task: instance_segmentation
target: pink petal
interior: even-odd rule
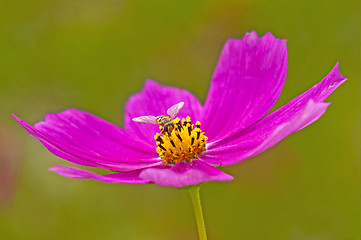
[[[134,136],[128,135],[124,130],[93,115],[76,109],[70,109],[56,114],[47,114],[45,122],[39,122],[33,127],[21,119],[14,116],[19,123],[32,135],[42,142],[52,153],[60,157],[75,163],[87,166],[100,167],[115,170],[132,170],[162,164],[160,159],[154,148],[150,148],[145,145]]]
[[[140,176],[143,179],[156,183],[157,185],[161,185],[177,187],[182,187],[188,185],[195,185],[203,182],[210,181],[229,181],[233,179],[233,177],[199,160],[193,160],[191,163],[187,162],[180,162],[175,165],[171,168],[150,168],[143,170]]]
[[[212,164],[219,164],[230,165],[255,155],[271,147],[281,140],[294,132],[299,130],[317,120],[325,111],[328,105],[323,102],[336,88],[346,80],[340,73],[338,69],[338,63],[332,71],[319,83],[304,93],[300,95],[279,109],[265,117],[247,129],[239,133],[225,139],[207,145],[207,150],[200,159]]]
[[[214,141],[221,138],[226,134],[231,134],[242,130],[249,126],[261,118],[270,110],[277,100],[282,90],[286,76],[287,68],[287,57],[286,40],[280,40],[275,38],[271,33],[267,33],[260,39],[254,31],[245,35],[241,40],[237,39],[232,39],[227,41],[223,49],[217,66],[214,73],[206,102],[204,108],[204,114],[202,122],[202,126],[210,140]]]
[[[254,136],[247,135],[242,137],[242,140],[237,141],[236,138],[222,146],[216,147],[212,147],[199,158],[207,163],[214,164],[231,165],[256,155],[266,150],[291,134],[305,127],[318,119],[326,110],[329,104],[330,103],[315,103],[312,99],[309,102],[301,112],[289,121],[283,124],[277,126],[275,130],[268,135],[259,135],[259,139],[258,139]],[[263,138],[265,139],[259,144],[259,140]],[[246,136],[250,138],[245,141]],[[256,135],[256,133],[251,133]]]
[[[116,173],[105,175],[101,175],[91,172],[73,167],[65,166],[56,166],[48,169],[51,171],[54,171],[63,176],[71,178],[86,179],[93,179],[104,182],[111,183],[116,183],[139,184],[148,183],[150,182],[140,178],[139,175],[140,174],[142,170],[136,170],[118,173]]]
[[[159,130],[159,126],[156,125],[140,123],[132,121],[132,118],[151,115],[156,116],[163,115],[167,115],[167,109],[178,103],[183,102],[185,103],[183,109],[178,114],[179,119],[189,116],[194,120],[199,120],[202,112],[202,106],[198,99],[186,90],[161,85],[156,82],[151,80],[147,80],[142,91],[130,97],[126,105],[125,124],[125,130],[133,135],[135,135],[142,139],[152,147],[155,147],[154,136]]]

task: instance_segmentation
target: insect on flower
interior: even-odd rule
[[[163,133],[166,132],[169,134],[173,131],[174,127],[174,123],[172,121],[177,115],[184,105],[184,101],[174,105],[167,110],[167,113],[170,117],[163,115],[157,116],[159,117],[151,116],[143,116],[131,119],[134,120],[132,121],[143,123],[160,125]]]
[[[208,181],[229,181],[234,178],[221,170],[226,166],[233,165],[263,152],[291,134],[300,130],[314,122],[324,114],[330,103],[325,102],[326,98],[346,80],[339,71],[338,64],[318,83],[276,110],[270,112],[281,93],[287,74],[287,55],[286,40],[277,39],[270,32],[260,37],[253,30],[241,39],[229,39],[225,44],[213,74],[207,97],[203,103],[188,90],[162,85],[149,79],[145,82],[143,90],[131,96],[125,106],[124,129],[89,113],[76,109],[68,109],[59,113],[46,114],[44,121],[38,122],[33,126],[14,115],[21,126],[40,141],[50,152],[73,163],[80,165],[111,170],[108,174],[100,174],[69,166],[56,166],[49,169],[69,178],[89,178],[110,183],[125,183],[140,184],[149,183],[177,187],[197,184]],[[168,115],[158,115],[166,112]]]

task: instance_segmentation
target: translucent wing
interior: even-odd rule
[[[156,122],[156,117],[154,116],[140,116],[142,117],[133,118],[132,120],[136,122],[151,124],[158,124],[157,120]]]
[[[180,103],[174,105],[167,110],[167,114],[171,117],[171,119],[175,118],[175,117],[183,107],[184,106],[184,102],[180,102]]]

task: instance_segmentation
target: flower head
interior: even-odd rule
[[[56,166],[49,169],[67,177],[76,178],[92,178],[103,182],[120,183],[150,183],[178,187],[197,184],[207,181],[228,181],[234,178],[216,167],[231,165],[256,155],[271,147],[287,136],[305,127],[318,119],[326,110],[329,104],[324,101],[336,88],[346,80],[340,73],[337,64],[323,80],[282,107],[266,115],[278,99],[286,77],[287,61],[286,41],[277,39],[270,32],[259,38],[255,32],[249,32],[241,39],[231,39],[226,42],[213,75],[208,95],[204,105],[193,95],[186,90],[161,85],[151,80],[147,80],[142,91],[130,97],[126,105],[124,130],[98,117],[77,109],[69,109],[59,113],[46,115],[45,120],[32,126],[14,115],[17,121],[32,135],[54,154],[71,162],[81,165],[107,169],[117,172],[105,175],[101,175],[73,167],[63,166]]]

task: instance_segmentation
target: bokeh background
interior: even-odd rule
[[[104,0],[22,1],[2,1],[0,11],[0,221],[0,239],[197,239],[196,226],[190,199],[186,191],[174,188],[151,185],[135,185],[107,184],[90,180],[68,179],[46,170],[50,167],[59,164],[71,164],[50,154],[35,138],[30,137],[11,117],[12,112],[32,123],[43,120],[45,114],[75,107],[85,110],[121,126],[123,122],[124,104],[129,96],[141,90],[145,79],[150,78],[165,84],[188,89],[204,102],[214,67],[224,42],[229,38],[240,38],[247,31],[256,30],[260,36],[269,31],[279,38],[288,39],[288,74],[283,92],[276,106],[281,106],[322,79],[339,60],[341,73],[349,79],[327,99],[333,103],[320,120],[256,157],[222,169],[236,178],[226,183],[211,182],[202,187],[201,194],[209,239],[326,239],[360,239],[360,17],[360,1],[269,1],[265,0],[223,1],[178,1]]]

